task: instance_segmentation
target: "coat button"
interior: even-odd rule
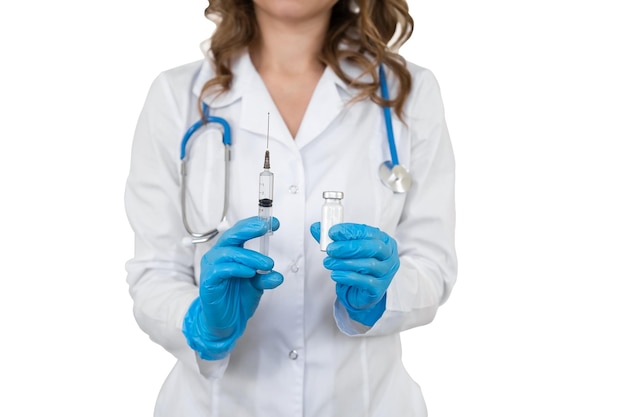
[[[289,188],[289,193],[294,194],[298,193],[299,191],[299,187],[296,185],[291,185]]]
[[[293,264],[290,269],[293,273],[297,273],[299,270],[299,266],[297,264]]]
[[[292,360],[296,360],[298,357],[298,352],[295,350],[291,350],[289,353],[289,358]]]

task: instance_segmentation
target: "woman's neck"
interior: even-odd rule
[[[324,65],[320,62],[319,57],[328,27],[329,16],[321,15],[306,21],[293,22],[276,19],[259,11],[257,18],[261,36],[251,46],[250,51],[251,59],[259,73],[280,73],[290,76],[295,76],[312,72],[323,72]]]
[[[257,9],[257,20],[260,31],[260,38],[249,47],[250,57],[257,71],[263,80],[267,89],[292,137],[295,138],[314,91],[324,71],[325,66],[319,58],[330,18],[330,14],[320,13],[307,19],[293,20],[276,17]]]

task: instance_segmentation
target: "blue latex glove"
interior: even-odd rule
[[[186,314],[183,325],[183,332],[190,347],[196,351],[203,360],[216,360],[225,358],[233,349],[237,340],[244,332],[248,319],[254,314],[264,290],[275,288],[283,282],[283,275],[272,270],[274,263],[272,259],[258,252],[243,248],[244,243],[249,240],[261,236],[267,232],[267,223],[254,216],[240,221],[231,228],[225,231],[218,241],[202,258],[200,275],[199,296],[191,305]],[[272,229],[277,230],[279,226],[278,219],[272,218]],[[259,274],[258,270],[271,272]]]
[[[387,234],[377,228],[361,224],[343,223],[330,227],[329,236],[333,241],[327,248],[327,256],[324,260],[324,266],[331,271],[331,277],[336,283],[336,291],[338,299],[345,307],[350,317],[354,320],[368,326],[374,325],[384,312],[386,307],[386,291],[399,267],[400,263],[396,241]],[[311,234],[319,243],[320,229],[320,222],[311,225]]]

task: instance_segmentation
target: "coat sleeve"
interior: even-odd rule
[[[135,256],[126,263],[127,281],[133,302],[133,313],[140,328],[154,341],[189,366],[197,367],[199,372],[208,377],[220,377],[223,373],[229,358],[211,362],[200,359],[188,345],[182,331],[183,319],[192,301],[199,296],[194,277],[194,248],[188,241],[181,217],[179,160],[178,153],[187,118],[184,99],[176,97],[168,76],[164,72],[153,82],[138,121],[134,137],[131,158],[131,165],[125,192],[125,204],[127,216],[135,235]]]
[[[409,167],[413,181],[412,187],[407,194],[401,217],[394,235],[398,244],[401,266],[387,290],[386,311],[371,329],[351,320],[339,302],[335,302],[335,315],[338,325],[345,334],[356,336],[362,335],[373,336],[394,333],[430,323],[434,318],[438,309],[448,298],[456,280],[457,270],[457,261],[454,241],[455,223],[455,162],[444,114],[444,109],[438,84],[433,74],[428,70],[420,68],[413,80],[413,91],[409,98],[407,114],[411,144],[411,162]]]

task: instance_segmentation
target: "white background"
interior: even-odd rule
[[[626,416],[625,266],[626,92],[625,16],[621,1],[535,0],[516,2],[501,0],[410,0],[417,28],[403,52],[409,59],[434,71],[440,83],[457,160],[458,246],[460,269],[457,287],[433,324],[405,333],[404,360],[411,375],[421,384],[431,416]],[[0,91],[2,150],[0,154],[2,266],[0,309],[2,339],[0,359],[0,415],[150,416],[156,395],[174,360],[140,331],[133,320],[123,264],[132,254],[132,235],[123,209],[123,193],[134,127],[150,83],[160,71],[201,58],[197,44],[210,35],[211,25],[203,16],[205,0],[148,0],[95,2],[59,0],[10,2],[0,12],[1,71]]]

